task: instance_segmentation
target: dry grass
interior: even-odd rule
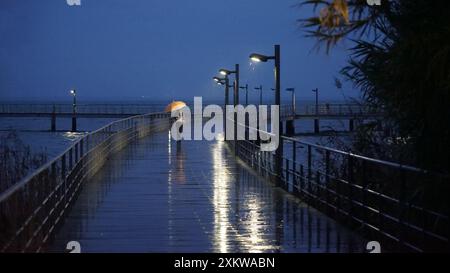
[[[19,181],[33,170],[36,169],[42,165],[47,161],[47,156],[46,152],[33,153],[29,145],[26,145],[18,136],[15,132],[11,132],[6,135],[0,137],[0,193]]]

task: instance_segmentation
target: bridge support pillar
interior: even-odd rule
[[[56,131],[56,117],[55,108],[53,105],[53,111],[51,117],[51,131],[54,131],[52,132]]]
[[[286,135],[291,136],[295,135],[295,121],[294,119],[292,120],[287,120],[286,123]]]
[[[349,122],[349,130],[350,132],[354,130],[354,119],[350,119]]]
[[[76,116],[72,116],[72,125],[71,130],[72,132],[76,132],[77,130],[77,121]]]
[[[314,122],[314,133],[319,133],[320,131],[319,127],[320,127],[319,123],[319,119],[315,119]]]

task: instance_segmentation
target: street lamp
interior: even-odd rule
[[[261,84],[259,87],[256,87],[253,89],[258,90],[259,90],[260,95],[259,98],[260,96],[259,105],[262,105],[262,91],[263,89]]]
[[[246,94],[246,98],[245,105],[248,105],[248,84],[244,85],[246,86],[242,86],[239,88],[245,90]]]
[[[227,77],[231,74],[235,74],[235,80],[234,101],[234,105],[235,107],[238,103],[239,105],[239,96],[238,92],[239,82],[239,64],[236,64],[235,66],[235,70],[221,69],[219,69],[219,73]]]
[[[234,73],[236,71],[232,71],[225,69],[220,69],[219,72],[221,75],[226,76]]]
[[[256,53],[252,53],[249,57],[252,61],[257,62],[266,62],[269,60],[274,60],[275,70],[275,103],[278,107],[278,117],[280,117],[280,108],[279,110],[281,99],[281,88],[280,65],[280,45],[274,45],[274,56],[268,56]],[[283,146],[283,142],[281,137],[282,127],[282,123],[280,119],[279,124],[279,134],[280,138],[279,141],[279,145],[275,153],[275,170],[280,182],[282,171],[282,164]]]
[[[231,73],[235,75],[234,88],[234,106],[236,107],[239,103],[239,78],[240,74],[239,69],[239,64],[235,64],[235,70],[221,69],[220,68],[219,73],[223,75],[228,77]],[[236,156],[237,154],[237,126],[237,113],[238,112],[234,111],[234,141],[235,147],[234,152]]]
[[[255,53],[254,53],[250,55],[250,59],[254,62],[266,62],[270,59],[276,59],[276,56],[266,56],[261,54]],[[277,46],[278,45],[274,46],[277,47]]]
[[[292,92],[292,111],[295,118],[296,111],[296,107],[295,94],[295,88],[286,88],[286,91],[291,92]]]
[[[224,109],[226,109],[226,105],[230,104],[229,103],[229,86],[230,88],[228,76],[226,76],[222,78],[217,77],[213,77],[213,80],[219,85],[224,85],[225,87],[225,104]]]
[[[72,130],[70,131],[75,132],[77,130],[76,113],[76,90],[74,89],[72,89],[68,92],[73,96],[72,113]]]

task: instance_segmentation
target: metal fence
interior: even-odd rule
[[[65,214],[75,198],[83,182],[97,172],[105,163],[110,155],[126,146],[132,141],[153,132],[169,128],[170,124],[170,114],[162,113],[154,113],[122,119],[111,123],[81,138],[59,156],[49,162],[4,192],[0,194],[0,252],[39,252],[45,247],[58,224],[63,220]]]
[[[365,157],[350,153],[286,137],[281,137],[284,152],[281,173],[276,173],[275,152],[261,152],[258,141],[243,140],[230,142],[237,147],[236,151],[238,156],[262,176],[269,178],[281,187],[332,217],[363,233],[368,239],[381,241],[393,251],[432,252],[450,252],[449,237],[449,221],[450,201],[448,197],[450,177],[425,171],[417,168]]]

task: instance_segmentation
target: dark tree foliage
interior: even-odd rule
[[[320,9],[320,14],[316,17],[298,20],[309,35],[316,38],[319,46],[325,45],[327,50],[343,39],[351,40],[354,44],[348,64],[341,72],[348,79],[361,89],[365,102],[385,109],[389,120],[394,123],[398,134],[408,145],[404,145],[410,150],[403,152],[411,158],[407,160],[421,167],[447,173],[450,169],[449,143],[450,139],[450,0],[437,0],[381,1],[381,6],[369,6],[365,0],[339,0],[329,1],[313,0],[301,2],[301,6],[312,5]]]

